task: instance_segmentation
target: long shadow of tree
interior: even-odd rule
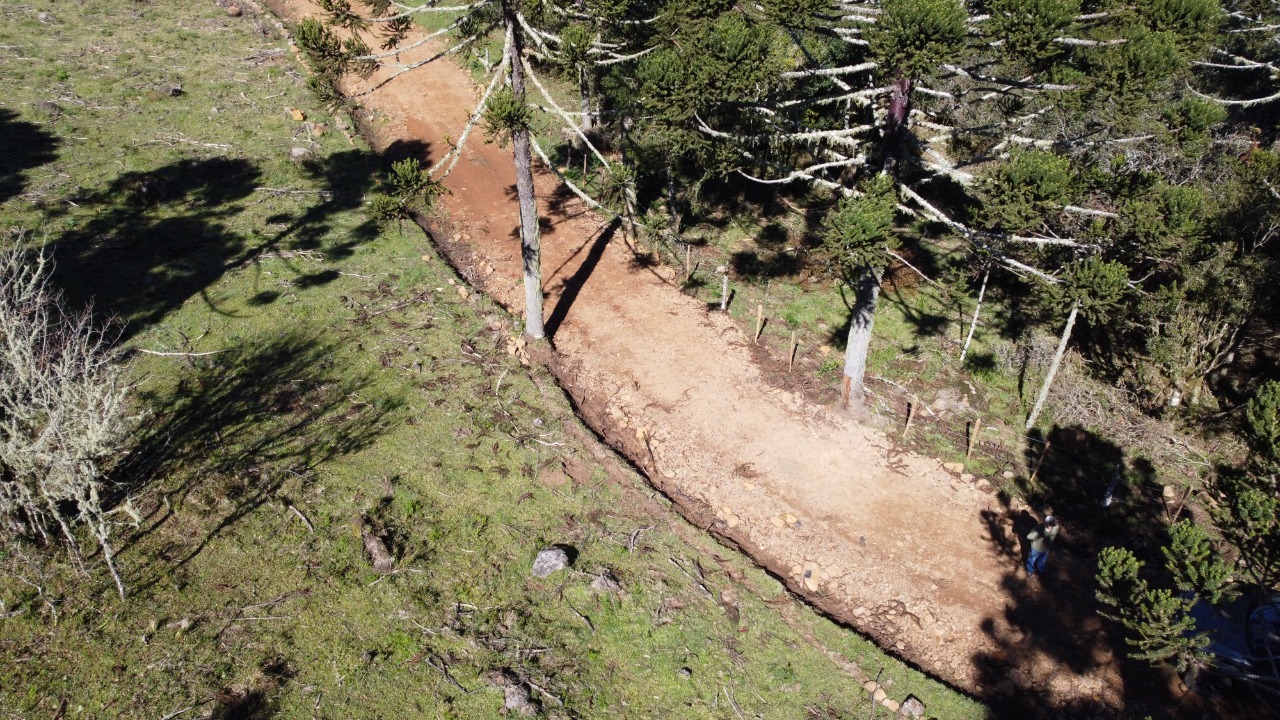
[[[290,476],[304,479],[320,464],[369,446],[383,431],[385,419],[398,407],[398,401],[360,397],[372,384],[372,376],[335,372],[332,358],[339,344],[292,333],[259,340],[209,357],[162,396],[151,395],[141,399],[152,410],[127,459],[113,470],[123,489],[136,494],[152,491],[165,498],[146,521],[147,529],[130,540],[132,544],[164,523],[175,510],[196,493],[211,494],[231,502],[231,510],[197,543],[163,554],[175,564],[151,568],[152,577],[131,579],[133,586],[145,588],[166,572],[191,560],[215,537],[272,498]]]
[[[1099,615],[1095,594],[1096,558],[1101,548],[1112,545],[1158,544],[1165,536],[1165,526],[1151,502],[1150,489],[1142,482],[1119,486],[1112,505],[1103,508],[1102,501],[1116,464],[1123,460],[1123,450],[1102,437],[1077,428],[1055,428],[1049,453],[1044,452],[1044,437],[1032,436],[1026,449],[1027,474],[1018,480],[1021,493],[1036,514],[1015,507],[1004,494],[1002,507],[982,512],[994,550],[1007,559],[1008,570],[999,581],[1007,601],[1002,616],[985,619],[983,628],[997,649],[978,653],[972,659],[982,685],[995,689],[988,698],[1004,717],[1046,717],[1066,713],[1073,717],[1112,717],[1116,712],[1104,695],[1120,693],[1126,716],[1178,717],[1183,713],[1170,689],[1169,678],[1141,661],[1128,660],[1122,631]],[[1028,551],[1025,535],[1050,511],[1063,520],[1064,529],[1049,558],[1047,573],[1028,579],[1023,569]],[[1070,674],[1100,678],[1108,685],[1081,692],[1066,707],[1049,707],[1039,681],[1028,669],[1047,660],[1061,668],[1049,681],[1071,682]]]
[[[376,237],[376,226],[370,221],[341,234],[331,232],[334,214],[358,208],[374,183],[381,160],[371,152],[352,150],[302,162],[301,171],[322,186],[318,189],[261,188],[262,169],[249,160],[233,158],[186,159],[144,172],[123,173],[98,192],[81,199],[80,206],[94,212],[90,221],[54,239],[51,246],[57,262],[56,279],[73,303],[92,304],[98,312],[125,320],[124,340],[199,294],[215,309],[219,308],[205,290],[226,272],[250,264],[266,253],[290,250],[313,250],[333,259],[350,254],[353,248]],[[307,198],[301,211],[282,212],[266,217],[262,227],[240,232],[232,227],[254,196],[262,197],[274,193]],[[335,279],[336,272],[301,273],[294,281],[303,286],[316,286]]]
[[[0,107],[0,162],[0,204],[20,194],[25,187],[27,171],[56,159],[59,142],[57,137],[35,124],[20,120],[16,112]]]

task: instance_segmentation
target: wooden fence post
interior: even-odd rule
[[[1051,440],[1046,440],[1045,443],[1044,448],[1038,459],[1029,479],[1029,485],[1034,483],[1040,469],[1046,458],[1051,448]]]
[[[791,335],[791,340],[788,364],[788,372],[792,371],[798,345],[797,342],[796,332],[794,330]]]
[[[763,327],[763,306],[760,302],[757,307],[756,324],[753,342],[757,342],[761,334]]]
[[[722,277],[722,282],[720,306],[720,311],[726,311],[728,300],[728,292],[729,280],[726,272]]]
[[[970,424],[968,441],[966,451],[966,459],[971,457],[974,447],[978,442],[979,434],[981,430],[982,421],[979,416]]]

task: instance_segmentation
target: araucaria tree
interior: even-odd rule
[[[842,398],[845,403],[860,401],[876,305],[883,273],[890,260],[889,254],[898,243],[893,227],[897,204],[893,183],[886,174],[873,177],[859,196],[842,198],[835,209],[826,216],[826,228],[823,235],[824,247],[832,256],[845,282],[853,291],[853,298],[842,385]]]
[[[532,166],[535,154],[591,207],[602,208],[583,188],[572,183],[554,166],[532,132],[537,104],[529,99],[531,84],[544,103],[540,117],[558,125],[595,158],[607,176],[614,172],[613,164],[595,148],[586,133],[592,126],[591,92],[598,67],[626,62],[645,53],[631,51],[626,40],[613,32],[621,25],[641,22],[630,18],[633,10],[643,10],[642,3],[570,2],[507,0],[488,0],[456,5],[434,0],[411,6],[384,0],[367,0],[361,13],[347,0],[316,0],[329,16],[328,25],[314,20],[303,21],[295,31],[296,40],[320,78],[320,89],[336,94],[336,79],[347,72],[371,73],[380,63],[394,69],[380,84],[486,41],[497,30],[504,37],[501,61],[488,69],[483,94],[450,150],[427,171],[431,182],[441,182],[456,164],[472,130],[481,122],[492,137],[513,148],[525,293],[525,335],[535,340],[544,337],[540,259],[540,235]],[[574,114],[561,108],[534,72],[533,57],[556,67],[572,69],[577,75],[582,96],[581,111]],[[406,45],[414,15],[441,13],[457,16],[449,24]],[[451,34],[455,44],[420,61],[402,63],[401,54]],[[381,52],[371,51],[367,38],[380,43]],[[335,26],[349,35],[345,40],[338,39]],[[634,197],[633,191],[625,188],[622,197]]]
[[[50,263],[42,253],[27,252],[19,241],[7,240],[0,250],[0,544],[28,540],[48,545],[61,539],[76,565],[85,569],[84,556],[76,539],[78,526],[87,528],[102,551],[102,557],[122,599],[126,589],[114,560],[108,502],[111,489],[105,476],[106,464],[121,451],[132,423],[129,407],[130,386],[111,337],[94,325],[90,311],[71,312],[48,282]]]

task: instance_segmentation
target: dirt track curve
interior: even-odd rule
[[[663,270],[638,264],[621,234],[608,234],[605,221],[559,191],[554,175],[543,171],[536,181],[544,224],[542,268],[556,374],[597,430],[650,474],[656,485],[788,581],[792,589],[917,667],[1012,712],[1066,712],[1075,717],[1112,716],[1152,701],[1153,679],[1117,662],[1087,593],[1054,586],[1067,578],[1090,574],[1091,559],[1054,555],[1054,576],[1029,583],[1019,573],[1020,551],[1015,532],[1031,519],[947,471],[934,459],[898,451],[882,433],[861,425],[842,411],[810,405],[803,397],[774,387],[753,361],[748,341],[728,319],[680,292]],[[438,233],[466,277],[519,314],[522,299],[511,152],[473,137],[447,183]],[[365,130],[380,151],[415,152],[425,161],[442,155],[446,136],[456,138],[479,94],[469,75],[449,61],[439,61],[398,78],[359,100],[366,110]],[[306,0],[276,0],[268,4],[288,20],[316,11]],[[384,70],[348,89],[360,91],[387,74]]]

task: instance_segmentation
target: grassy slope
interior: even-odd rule
[[[182,717],[490,717],[498,714],[503,694],[483,680],[489,670],[509,667],[559,699],[541,697],[550,715],[586,717],[735,717],[760,717],[868,716],[867,693],[840,673],[827,651],[883,674],[891,698],[917,694],[937,718],[983,717],[984,709],[936,685],[791,602],[774,582],[679,521],[634,478],[601,468],[578,438],[568,406],[540,371],[525,369],[505,351],[510,323],[486,301],[462,295],[417,228],[379,233],[358,212],[378,161],[331,130],[314,141],[282,108],[299,106],[313,122],[334,123],[308,96],[291,56],[245,60],[285,42],[210,4],[103,1],[84,5],[37,1],[4,8],[2,134],[23,139],[0,155],[0,225],[30,228],[55,253],[67,293],[126,320],[130,346],[218,354],[189,358],[136,355],[134,365],[150,415],[120,470],[145,518],[138,531],[122,524],[120,561],[133,597],[118,602],[98,564],[91,580],[36,560],[27,547],[1,550],[0,717],[160,717],[191,707]],[[392,540],[401,572],[379,577],[364,558],[353,520],[362,514]],[[579,549],[575,570],[538,581],[526,572],[536,550],[552,541]],[[738,618],[704,595],[670,559],[690,569],[699,557],[711,592],[736,594]],[[594,574],[607,568],[622,581],[622,594],[598,596],[588,588]],[[313,151],[307,163],[288,160],[292,146]],[[578,479],[566,481],[557,469],[566,459]]]

